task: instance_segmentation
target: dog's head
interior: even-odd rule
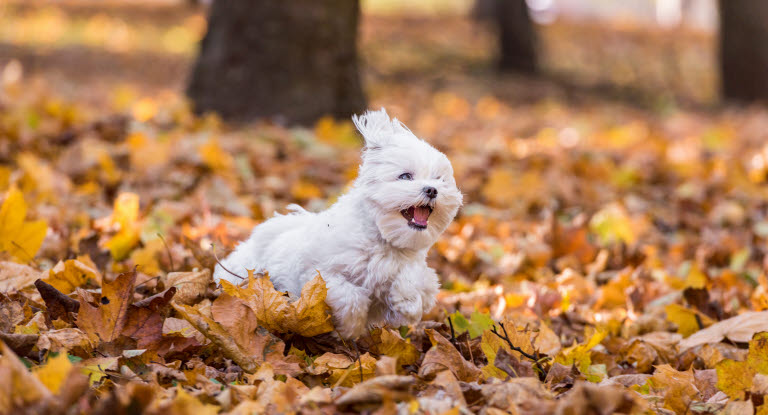
[[[423,249],[431,246],[454,218],[462,202],[462,195],[456,186],[451,163],[445,155],[415,135],[397,119],[390,119],[385,110],[369,111],[361,116],[353,116],[353,121],[365,140],[362,162],[355,187],[375,207],[370,212],[383,238],[397,248]]]

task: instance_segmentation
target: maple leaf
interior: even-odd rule
[[[120,274],[113,282],[108,282],[103,285],[99,305],[95,306],[88,301],[88,294],[81,289],[77,289],[80,304],[80,308],[76,322],[77,326],[87,334],[93,342],[110,342],[115,340],[120,336],[127,321],[129,306],[132,300],[134,286],[137,275],[135,271]]]
[[[754,379],[756,375],[768,375],[768,332],[762,332],[756,334],[749,343],[749,349],[746,361],[736,361],[729,359],[724,359],[716,365],[717,375],[717,388],[724,392],[733,399],[744,399],[746,393],[752,388]]]
[[[27,207],[22,194],[17,188],[13,187],[8,192],[0,208],[0,251],[8,252],[13,258],[23,262],[27,262],[33,259],[42,244],[48,228],[45,220],[25,221],[27,214]]]
[[[126,322],[122,330],[122,334],[137,340],[137,347],[141,349],[150,348],[157,345],[162,339],[164,319],[163,310],[170,302],[177,291],[175,287],[170,287],[165,291],[130,305],[127,312]]]
[[[289,332],[299,334],[305,337],[310,337],[330,332],[334,330],[329,312],[330,309],[325,302],[327,291],[324,281],[319,273],[303,287],[299,300],[293,303],[281,292],[276,291],[267,274],[262,277],[255,277],[252,271],[249,271],[248,287],[242,288],[238,287],[224,280],[221,281],[223,291],[228,294],[244,300],[253,311],[260,325],[271,331],[283,333]]]

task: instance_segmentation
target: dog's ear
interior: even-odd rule
[[[390,119],[385,109],[383,107],[378,111],[367,111],[362,115],[353,115],[352,119],[358,130],[364,138],[366,150],[375,150],[393,144],[394,141],[409,138],[408,136],[415,137],[408,128],[395,118]]]

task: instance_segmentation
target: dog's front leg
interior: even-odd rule
[[[342,277],[327,278],[326,285],[327,289],[326,302],[331,307],[334,319],[335,326],[340,335],[344,338],[349,339],[355,339],[367,332],[368,328],[368,314],[371,301],[371,290],[358,286],[348,281]]]
[[[392,326],[397,326],[416,323],[421,320],[423,314],[434,306],[437,292],[439,288],[439,283],[434,270],[426,267],[412,267],[404,270],[393,282],[388,300],[390,310],[387,314],[387,322]]]

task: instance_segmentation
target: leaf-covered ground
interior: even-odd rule
[[[176,90],[145,95],[143,88],[104,77],[85,81],[24,61],[0,60],[0,413],[286,413],[290,412],[467,413],[765,413],[768,388],[768,286],[765,258],[768,247],[768,111],[758,108],[681,109],[666,104],[649,110],[544,81],[493,76],[489,61],[489,34],[455,18],[411,20],[367,18],[363,28],[366,81],[373,107],[383,106],[450,156],[467,204],[428,257],[443,281],[438,304],[417,326],[376,329],[355,344],[338,341],[328,318],[321,275],[296,300],[276,292],[265,276],[253,275],[242,287],[214,285],[209,270],[256,224],[296,201],[313,210],[325,208],[342,193],[356,173],[360,141],[350,123],[324,119],[308,130],[274,125],[226,126],[214,117],[193,118]],[[81,26],[49,10],[43,17],[59,21],[75,43]],[[84,22],[83,36],[111,28],[102,17]],[[565,54],[574,46],[564,41],[551,47]],[[456,31],[433,30],[449,23]],[[24,18],[10,20],[23,29]]]

